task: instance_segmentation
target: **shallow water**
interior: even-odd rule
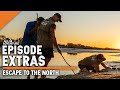
[[[114,67],[120,67],[120,54],[119,52],[115,53],[113,51],[113,53],[106,51],[108,52],[98,52],[100,51],[94,52],[86,52],[72,53],[68,52],[70,53],[68,53],[64,51],[63,54],[63,55],[66,60],[71,66],[78,66],[78,61],[79,61],[88,56],[101,53],[105,56],[107,60],[105,61],[106,65]],[[63,59],[59,53],[55,52],[54,55],[54,59],[53,57],[48,65],[49,66],[68,66]],[[2,73],[2,67],[0,70],[0,78],[3,79],[25,79],[28,77],[26,76],[3,76]],[[60,75],[64,75],[73,74],[72,70],[61,70],[60,73]],[[2,56],[0,53],[0,66],[2,66]],[[46,76],[49,78],[53,78],[53,79],[57,77],[58,76]],[[79,68],[77,67],[77,70],[74,70],[75,73],[78,73],[79,72]],[[118,69],[117,72],[115,69],[112,73],[120,73]],[[103,69],[102,65],[101,67],[100,65],[100,69]],[[31,76],[31,80],[33,77],[34,76]]]

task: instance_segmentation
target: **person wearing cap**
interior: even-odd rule
[[[54,58],[54,55],[53,50],[54,52],[53,47],[55,46],[57,50],[60,54],[62,54],[61,51],[58,46],[57,41],[55,34],[56,27],[55,22],[62,22],[61,17],[62,16],[58,13],[56,13],[51,17],[49,18],[44,20],[41,24],[37,31],[37,45],[42,45],[42,51],[41,49],[42,53],[42,54],[45,58],[45,63],[44,67],[47,67],[49,62],[50,62],[51,58]],[[46,76],[44,75],[42,75],[41,78],[46,78]]]
[[[37,32],[38,25],[39,27],[41,23],[44,19],[43,17],[39,17],[39,19],[38,17],[36,21],[31,21],[27,23],[24,33],[22,41],[22,45],[24,46],[25,45],[35,45],[36,43],[37,35],[36,31]]]
[[[31,21],[27,23],[24,33],[22,41],[22,44],[23,46],[27,45],[31,46],[29,45],[36,45],[37,35],[37,28],[39,27],[41,23],[44,19],[43,17],[39,17],[39,19],[38,17],[36,21]],[[30,79],[30,73],[27,77],[27,79]],[[35,75],[35,79],[36,78],[39,76]],[[31,57],[30,53],[28,56]],[[30,59],[29,64],[31,61]],[[22,65],[21,64],[21,66],[22,66]]]
[[[84,58],[84,59],[79,61],[78,63],[78,67],[79,67],[81,72],[84,71],[88,71],[92,70],[92,72],[99,72],[100,71],[99,67],[100,63],[104,68],[110,68],[106,66],[103,61],[107,60],[106,59],[103,55],[104,54],[97,54],[99,55],[94,55]]]

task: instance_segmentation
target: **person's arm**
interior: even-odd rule
[[[50,27],[50,37],[52,38],[54,45],[57,49],[60,54],[62,54],[60,49],[59,49],[55,35],[55,33],[56,25],[54,24],[53,23]]]
[[[102,62],[101,65],[105,68],[109,68]]]

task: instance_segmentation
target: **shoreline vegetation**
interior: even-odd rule
[[[74,48],[79,49],[89,49],[102,50],[120,50],[120,49],[114,48],[107,48],[109,47],[103,48],[97,47],[84,45],[82,44],[78,44],[69,43],[65,44],[59,44],[57,45],[61,48],[71,48],[76,49]],[[20,45],[22,41],[22,38],[18,38],[16,39],[9,38],[3,35],[0,35],[0,47],[2,47],[3,41],[6,40],[10,40],[10,39],[14,42],[18,42]]]
[[[64,44],[58,44],[60,48],[71,48],[84,49],[89,49],[102,50],[120,50],[120,49],[115,48],[111,48],[105,47],[107,48],[102,48],[90,46],[88,46],[80,44],[67,43],[66,45]]]

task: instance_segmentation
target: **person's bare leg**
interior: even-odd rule
[[[28,74],[27,79],[30,79],[30,75],[29,76]]]
[[[28,74],[27,79],[30,79],[31,70],[28,71],[30,72],[29,75]],[[31,60],[31,59],[27,62],[30,64]],[[31,57],[30,53],[28,56],[31,58]]]
[[[45,63],[44,67],[47,67],[48,63],[50,62],[51,58],[47,58],[45,59]],[[41,75],[41,78],[46,78],[46,75]]]
[[[38,79],[38,75],[36,75],[35,74],[34,79]],[[38,57],[40,56],[36,54],[37,62],[38,64]]]
[[[85,68],[84,68],[80,71],[83,72],[87,72],[89,71]]]
[[[27,79],[31,79],[30,78],[31,71],[29,70],[30,73],[27,77]]]
[[[34,79],[38,79],[38,75],[35,75]]]

